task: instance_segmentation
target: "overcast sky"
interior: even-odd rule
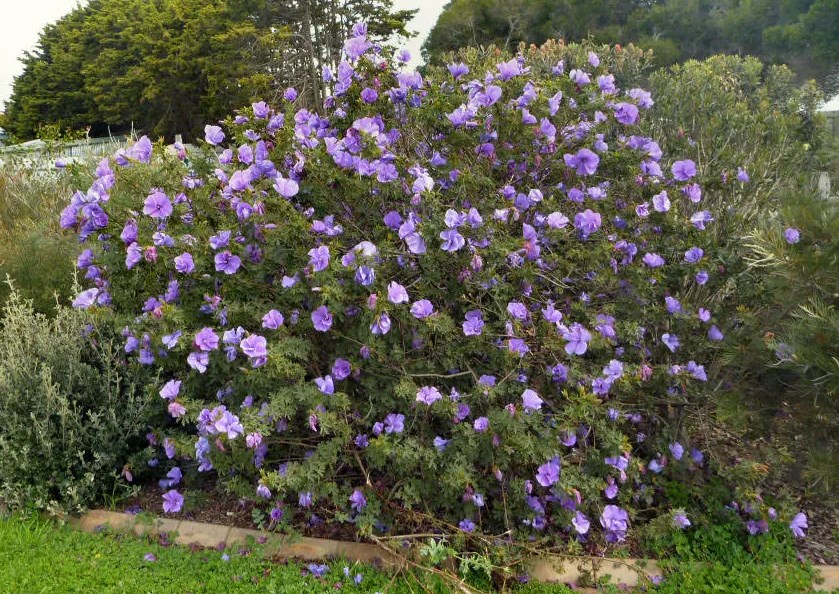
[[[20,73],[22,69],[19,60],[24,51],[33,49],[37,41],[39,32],[49,23],[54,22],[69,12],[78,4],[80,0],[24,0],[16,2],[12,0],[2,0],[3,4],[13,4],[3,8],[3,17],[0,21],[0,106],[9,98],[14,77]],[[400,9],[422,7],[415,18],[408,27],[420,34],[407,45],[416,64],[420,56],[419,48],[433,25],[447,0],[395,0],[395,6]]]

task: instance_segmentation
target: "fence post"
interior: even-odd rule
[[[829,173],[824,171],[819,173],[818,184],[818,189],[820,197],[824,200],[827,200],[831,198],[831,179]]]

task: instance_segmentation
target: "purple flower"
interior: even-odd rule
[[[595,173],[600,161],[600,157],[595,153],[585,148],[578,151],[575,155],[567,154],[564,155],[564,160],[567,167],[576,169],[577,174],[583,176],[591,175]]]
[[[580,512],[581,511],[576,511],[574,518],[572,518],[572,524],[575,530],[578,534],[583,535],[587,534],[590,528],[590,522],[585,515]]]
[[[712,325],[708,331],[707,336],[710,341],[717,342],[724,340],[724,335],[719,329],[716,325]]]
[[[193,352],[188,355],[187,362],[191,368],[196,370],[200,373],[204,373],[208,367],[209,361],[209,354],[205,352]]]
[[[253,334],[251,334],[240,342],[240,348],[245,355],[252,359],[257,359],[267,357],[267,341],[265,337]]]
[[[450,252],[458,251],[460,249],[465,245],[465,238],[455,229],[446,229],[440,233],[440,238],[444,241],[441,245],[441,249]]]
[[[587,351],[588,343],[592,338],[591,334],[579,323],[573,323],[569,328],[562,330],[562,338],[567,341],[565,351],[570,355],[582,355]]]
[[[671,352],[675,352],[680,346],[680,342],[677,336],[669,333],[664,333],[661,338],[661,342],[664,343]]]
[[[434,446],[438,452],[443,452],[446,448],[451,440],[447,440],[439,436],[436,436],[433,441]]]
[[[671,296],[665,296],[665,306],[667,311],[671,314],[680,313],[682,310],[682,305],[678,300]]]
[[[808,523],[806,515],[804,513],[798,512],[793,518],[789,525],[790,528],[793,534],[796,538],[803,538],[805,534],[804,530],[808,528]]]
[[[748,520],[746,525],[748,532],[752,535],[763,534],[768,532],[769,530],[768,522],[763,519],[758,520]]]
[[[260,484],[256,490],[257,495],[263,498],[267,499],[272,496],[271,492],[267,486]]]
[[[286,198],[290,198],[296,195],[299,191],[299,186],[297,182],[292,179],[288,179],[278,176],[273,185],[274,189],[282,196]]]
[[[692,247],[685,252],[684,261],[687,263],[696,263],[704,257],[704,252],[701,248],[697,247]]]
[[[156,556],[152,553],[147,553],[143,556],[143,560],[147,562],[156,562],[157,560]]]
[[[800,240],[800,233],[798,229],[792,228],[787,228],[784,232],[784,237],[787,243],[792,245],[798,243]]]
[[[696,167],[695,162],[689,159],[687,160],[676,161],[672,166],[671,170],[674,177],[678,181],[687,181],[696,175]]]
[[[496,66],[499,72],[499,77],[503,82],[523,73],[522,68],[517,58],[512,58],[511,60],[497,64]]]
[[[363,494],[361,490],[355,489],[349,498],[351,508],[359,512],[360,512],[366,507],[367,501]]]
[[[507,304],[507,311],[514,319],[525,321],[528,317],[528,311],[525,305],[520,302],[512,301]]]
[[[544,487],[548,487],[552,486],[558,482],[560,473],[560,467],[557,459],[553,459],[538,467],[536,478],[537,482]]]
[[[366,103],[371,104],[375,102],[378,98],[378,92],[371,88],[367,87],[361,91],[360,95],[362,100]]]
[[[425,386],[420,388],[416,397],[416,401],[423,403],[429,406],[443,397],[436,387]]]
[[[559,212],[553,212],[547,216],[546,221],[547,224],[550,228],[555,229],[563,228],[568,225],[569,221],[568,217]]]
[[[375,335],[385,335],[390,331],[392,323],[388,313],[385,312],[376,316],[370,326],[370,331]]]
[[[263,316],[262,321],[262,327],[267,329],[271,329],[275,330],[282,326],[284,322],[284,316],[278,310],[272,309]]]
[[[604,367],[603,371],[604,375],[611,381],[613,381],[623,376],[624,369],[623,362],[613,359]]]
[[[671,209],[671,204],[666,190],[658,194],[653,197],[652,201],[654,209],[658,212],[667,212]]]
[[[705,225],[713,220],[712,215],[707,211],[703,210],[696,213],[691,216],[690,220],[694,227],[700,230],[705,230]]]
[[[204,129],[206,142],[214,146],[221,144],[225,140],[225,135],[220,126],[206,125]]]
[[[185,252],[175,258],[174,261],[177,272],[184,274],[192,273],[195,267],[192,255],[187,252]]]
[[[460,530],[469,533],[473,532],[476,528],[475,524],[472,520],[468,519],[464,519],[459,522],[458,527]]]
[[[707,381],[707,375],[705,371],[704,366],[696,364],[694,361],[688,361],[688,363],[685,367],[685,371],[686,371],[693,377],[701,381]]]
[[[307,565],[307,569],[312,576],[320,578],[329,572],[329,566],[324,564],[313,564],[315,563]]]
[[[165,399],[170,400],[174,400],[178,396],[182,382],[178,380],[169,380],[163,387],[160,391],[160,396]]]
[[[603,489],[604,495],[607,499],[612,500],[617,496],[618,492],[618,487],[613,478],[609,477],[607,486]]]
[[[533,389],[527,389],[522,394],[523,409],[528,412],[542,409],[543,401]]]
[[[92,288],[84,291],[77,295],[72,304],[73,308],[86,309],[94,305],[99,294],[100,290],[96,288]]]
[[[388,286],[388,298],[391,303],[395,304],[408,303],[409,301],[409,296],[404,286],[392,280]]]
[[[367,266],[360,266],[356,271],[355,277],[355,281],[359,284],[363,286],[369,286],[373,284],[375,280],[375,270]]]
[[[465,105],[461,105],[451,113],[447,114],[447,118],[455,128],[470,124],[471,118],[475,117],[475,111]],[[470,125],[474,125],[474,121],[473,123]]]
[[[351,366],[350,362],[344,359],[339,358],[335,360],[335,361],[332,367],[332,375],[336,381],[341,381],[346,379],[350,376],[351,372]]]
[[[489,419],[486,417],[478,417],[474,422],[473,427],[476,432],[485,432],[489,427]]]
[[[674,459],[678,461],[682,459],[684,452],[684,448],[679,442],[675,442],[668,445],[668,447]]]
[[[597,231],[600,227],[602,223],[602,219],[600,214],[589,209],[586,210],[574,216],[574,227],[579,230],[583,238],[587,238],[591,234]]]
[[[176,513],[180,512],[183,506],[184,500],[183,496],[176,490],[171,490],[163,494],[163,511],[166,513]]]
[[[673,516],[673,524],[676,528],[681,529],[685,529],[691,525],[690,521],[684,513],[678,513]]]
[[[606,505],[600,517],[600,522],[606,533],[606,541],[612,543],[624,541],[628,527],[628,515],[626,511],[614,505]]]
[[[741,182],[743,183],[747,183],[751,180],[746,170],[741,167],[738,167],[737,179]]]
[[[410,311],[413,316],[418,319],[424,319],[430,316],[434,313],[434,308],[432,303],[426,299],[416,301],[412,305]]]
[[[572,69],[569,73],[569,77],[576,85],[581,86],[586,85],[590,83],[590,76],[585,72],[581,70],[577,69]]]
[[[655,253],[646,253],[642,260],[644,264],[651,268],[657,268],[662,266],[665,264],[665,260],[659,255]]]
[[[153,218],[162,219],[167,217],[172,213],[173,209],[172,205],[169,199],[163,191],[159,189],[154,189],[144,201],[144,206],[143,213]]]
[[[360,36],[352,37],[345,42],[344,47],[344,52],[349,60],[353,61],[362,56],[372,45],[366,40],[366,36],[362,35]]]
[[[384,424],[384,430],[385,434],[400,433],[404,431],[404,426],[405,416],[401,414],[391,413],[385,417]]]
[[[328,246],[319,246],[319,247],[311,249],[308,253],[310,260],[309,262],[314,272],[324,271],[329,266],[330,256],[330,252]]]
[[[452,63],[447,66],[449,72],[456,80],[469,73],[470,70],[468,66],[461,62],[462,63]]]
[[[311,492],[300,492],[298,499],[298,505],[303,508],[310,508],[313,503],[313,498]]]
[[[315,330],[322,332],[326,332],[331,328],[333,321],[333,317],[326,306],[320,306],[312,312],[311,317]]]
[[[476,336],[481,334],[484,324],[482,317],[482,312],[479,310],[471,310],[465,314],[466,321],[462,325],[464,336]]]
[[[215,263],[215,270],[230,275],[234,274],[241,267],[241,259],[237,256],[233,255],[230,251],[226,250],[215,255],[214,261]]]
[[[616,120],[622,124],[627,125],[632,125],[637,122],[639,113],[638,108],[633,104],[624,102],[620,102],[613,107]]]
[[[207,352],[218,349],[219,341],[218,335],[209,327],[205,327],[196,334],[194,342],[195,346],[202,351]]]

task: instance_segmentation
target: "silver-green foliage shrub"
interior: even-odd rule
[[[12,508],[25,507],[53,510],[79,510],[112,490],[120,470],[132,452],[143,447],[142,436],[147,425],[149,406],[143,397],[141,378],[126,367],[118,346],[105,330],[93,330],[83,312],[60,306],[52,318],[35,312],[31,301],[23,299],[13,288],[0,314],[0,498]]]

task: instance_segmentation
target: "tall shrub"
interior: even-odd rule
[[[155,387],[173,420],[157,434],[170,478],[162,509],[177,513],[184,504],[179,484],[185,474],[214,472],[233,489],[265,500],[280,516],[284,507],[356,523],[361,531],[402,530],[418,522],[442,528],[565,539],[569,534],[619,543],[644,508],[672,514],[664,489],[674,477],[687,486],[702,480],[703,455],[674,419],[674,412],[706,391],[702,354],[717,333],[715,312],[685,297],[714,276],[706,237],[716,215],[706,209],[694,161],[664,154],[655,140],[640,133],[639,122],[654,100],[640,88],[622,88],[606,67],[621,63],[619,52],[604,55],[573,45],[558,62],[499,54],[489,68],[457,62],[430,78],[399,71],[358,25],[336,72],[324,71],[333,88],[322,115],[295,108],[292,88],[281,111],[257,102],[220,126],[207,125],[206,142],[222,148],[217,169],[208,177],[185,171],[180,183],[125,184],[157,159],[147,138],[100,166],[92,188],[74,196],[61,219],[84,243],[79,263],[93,283],[75,299],[75,306],[125,321],[125,348],[139,364],[161,370],[164,379]],[[176,425],[198,428],[191,439],[176,431]]]

